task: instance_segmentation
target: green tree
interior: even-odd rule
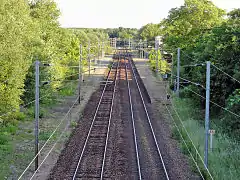
[[[148,40],[146,41],[150,42],[151,45],[154,45],[155,37],[160,35],[162,34],[161,31],[160,26],[161,25],[157,24],[150,23],[142,27],[139,31],[139,38],[143,39],[144,40]]]
[[[29,15],[30,11],[28,6],[25,0],[1,0],[0,3],[0,50],[1,48],[0,55],[0,82],[1,80],[0,89],[0,113],[2,114],[13,110],[18,109],[21,102],[20,96],[23,94],[24,82],[26,74],[31,63],[31,54],[29,54],[35,43],[36,25],[32,20]],[[7,117],[2,117],[3,120]]]
[[[184,5],[179,8],[175,8],[171,9],[167,18],[163,20],[160,24],[163,31],[164,39],[164,43],[168,50],[170,48],[175,50],[178,47],[182,48],[186,48],[190,46],[194,47],[196,43],[196,39],[200,37],[206,32],[210,30],[213,26],[220,25],[223,21],[223,15],[225,15],[225,12],[214,5],[211,1],[205,0],[185,0]]]

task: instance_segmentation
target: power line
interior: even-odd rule
[[[39,170],[44,162],[45,162],[49,155],[53,150],[56,145],[61,139],[67,129],[69,125],[68,123],[67,123],[64,129],[61,133],[57,140],[53,145],[51,149],[50,149],[45,157],[38,167],[37,171],[36,169],[35,171],[31,177],[30,180],[32,180],[35,175]],[[78,98],[81,96],[78,96],[76,100],[72,106],[69,110],[66,115],[67,115],[66,117],[70,114],[72,109],[73,109],[75,105],[78,100]],[[78,114],[78,112],[74,114],[74,115]]]
[[[229,77],[233,79],[240,84],[240,81],[235,78],[227,73],[221,69],[219,68],[215,65],[211,63],[211,65],[223,73]]]
[[[231,111],[226,108],[225,108],[222,106],[210,100],[211,103],[215,105],[228,112],[232,114],[233,115],[238,116],[236,117],[240,118],[240,115],[237,114]],[[207,99],[205,97],[190,89],[184,86],[182,87],[184,87],[188,90],[192,92],[200,97],[204,99]]]
[[[182,125],[185,131],[193,146],[196,151],[196,152],[200,158],[200,159],[202,162],[209,175],[211,178],[212,180],[213,178],[209,170],[206,166],[202,158],[195,145],[193,142],[193,141],[190,136],[185,126],[184,125],[182,120],[180,116],[176,110],[176,109],[171,100],[170,101],[172,105],[173,109],[174,110]]]
[[[34,100],[33,100],[25,104],[20,106],[20,108],[24,108],[33,103],[37,100],[36,99]],[[10,113],[17,111],[19,109],[15,109],[13,110],[8,112],[4,114],[0,115],[0,118],[9,114]],[[40,100],[50,95],[50,93],[47,94],[39,98],[38,100]],[[80,73],[75,73],[77,74],[72,74],[68,76],[64,77],[66,78],[77,75],[78,74]],[[52,81],[48,81],[48,83],[56,81],[61,81],[59,80],[65,81],[63,79],[59,79],[57,80],[57,79]],[[69,85],[64,85],[66,86],[63,86],[59,88],[57,88],[58,91],[66,87],[67,86]],[[83,71],[85,72],[89,71],[87,70],[88,71]]]
[[[23,172],[18,179],[19,180],[20,180],[25,173],[29,168],[34,161],[41,152],[43,149],[47,144],[51,138],[55,133],[58,128],[59,128],[62,123],[68,116],[78,100],[79,97],[80,99],[80,96],[78,96],[72,106],[68,111],[64,117],[61,121],[57,126],[53,132],[49,137],[48,139],[42,147],[29,164]],[[47,154],[44,159],[41,163],[38,168],[34,173],[31,178],[32,179],[36,173],[40,168],[41,166],[47,158],[52,151],[53,149],[61,138],[65,131],[66,131],[67,127],[67,126],[66,124],[65,128],[60,135],[60,136],[54,144],[53,146]],[[87,86],[88,86],[90,82],[89,81],[84,85]]]
[[[195,61],[195,59],[194,59],[187,54],[181,49],[181,52],[186,56],[191,59]]]
[[[206,90],[206,88],[202,85],[200,84],[189,80],[181,77],[179,77],[179,78],[188,82],[199,87],[201,87]],[[179,76],[175,75],[173,76],[177,77]]]
[[[197,167],[198,171],[203,179],[205,180],[205,179],[202,173],[201,172],[200,168],[197,163],[192,154],[184,138],[183,137],[183,136],[173,117],[170,111],[167,106],[166,104],[165,106],[168,112],[174,123],[175,127],[176,127],[178,132],[186,147],[188,151],[191,156],[191,157],[194,162],[196,167]]]
[[[36,100],[37,99],[33,100],[19,107],[24,108],[25,108],[29,105],[35,102]],[[13,110],[8,112],[4,114],[0,115],[0,118],[5,116],[9,114],[10,113],[17,111],[19,109],[15,109]],[[38,100],[40,100],[50,95],[52,93],[49,93],[39,98]],[[60,90],[68,86],[69,85],[66,85],[62,87],[57,89],[58,90]]]
[[[78,101],[79,95],[76,100],[75,100],[73,104],[65,115],[64,117],[56,127],[55,129],[44,144],[38,152],[34,157],[32,160],[22,173],[19,177],[18,180],[20,180],[25,173],[29,168],[34,161],[41,152],[43,149],[48,143],[53,136],[56,132],[60,126],[70,113],[72,109]]]
[[[182,120],[180,116],[176,110],[174,105],[173,104],[171,100],[170,101],[170,102],[175,112],[183,127],[186,133],[194,148],[196,152],[200,158],[200,159],[202,162],[204,166],[212,180],[213,180],[213,178],[208,168],[206,167],[204,162],[194,143],[193,142],[193,141],[190,136],[185,126],[184,125]],[[166,87],[165,90],[166,94],[168,94],[167,91]]]

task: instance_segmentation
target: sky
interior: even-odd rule
[[[168,11],[172,8],[178,7],[184,4],[184,0],[54,0],[57,4],[62,14],[59,20],[62,27],[97,28],[116,28],[120,27],[131,28],[139,28],[148,23],[158,23],[164,18],[168,16]],[[217,6],[228,11],[232,10],[234,8],[240,8],[240,0],[212,0]]]

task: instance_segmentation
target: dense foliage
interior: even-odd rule
[[[140,29],[138,33],[138,38],[143,40],[146,41],[147,41],[148,45],[150,45],[154,47],[155,45],[155,37],[161,35],[162,33],[161,34],[160,24],[154,24],[150,23],[146,25],[145,25],[141,28]]]
[[[240,66],[239,62],[240,54],[240,9],[236,9],[226,14],[225,11],[215,6],[211,1],[205,0],[185,0],[184,5],[170,10],[168,17],[163,20],[158,24],[148,24],[142,27],[138,35],[143,39],[151,42],[157,34],[158,35],[162,36],[163,44],[163,49],[170,53],[173,53],[175,66],[176,68],[177,47],[181,48],[181,66],[205,63],[207,61],[211,61],[211,63],[238,80],[240,80]],[[239,115],[240,104],[239,106],[239,95],[240,83],[239,83],[213,66],[211,68],[211,100],[223,107]],[[211,114],[218,117],[215,123],[220,125],[225,132],[229,132],[236,137],[239,137],[240,133],[239,131],[240,123],[239,118],[220,108],[211,104]],[[205,86],[206,72],[205,66],[200,67],[195,67],[181,68],[181,77]],[[194,91],[205,97],[205,89],[189,84],[185,88],[181,86],[182,92],[182,96],[192,98],[200,107],[204,108],[205,104],[204,99],[192,93],[189,89]],[[155,68],[155,62],[151,64]]]
[[[64,79],[70,79],[77,78],[78,69],[69,66],[77,66],[79,61],[79,45],[83,44],[83,65],[87,65],[87,60],[88,44],[91,43],[91,54],[97,55],[100,47],[105,43],[105,49],[107,45],[108,34],[103,31],[99,31],[91,29],[64,29],[60,27],[58,20],[60,13],[54,0],[37,0],[33,1],[17,0],[2,0],[0,3],[0,63],[1,72],[0,70],[0,122],[5,124],[17,118],[16,115],[22,105],[34,100],[35,73],[34,68],[34,62],[38,60],[43,63],[48,63],[53,66],[47,67],[40,67],[40,80],[42,85],[42,81],[51,81],[50,85],[41,87],[40,95],[46,97],[41,99],[42,103],[46,103],[52,98],[53,92],[64,86]]]
[[[162,24],[164,32],[164,42],[166,47],[176,51],[176,47],[180,47],[182,51],[181,65],[186,65],[203,63],[209,61],[225,72],[237,79],[240,79],[239,70],[239,55],[240,57],[239,44],[239,24],[239,10],[235,10],[229,13],[226,20],[223,16],[225,14],[222,10],[216,7],[209,1],[202,0],[200,1],[186,1],[185,5],[178,9],[175,9],[171,11],[169,16]],[[219,70],[212,66],[211,71],[211,100],[224,107],[228,107],[228,109],[238,114],[237,95],[240,84]],[[220,124],[222,128],[225,132],[235,132],[231,134],[237,137],[239,136],[240,119],[223,110],[223,117],[218,119],[215,123]],[[205,86],[205,74],[206,68],[203,67],[185,68],[181,70],[181,77],[197,82]],[[204,100],[186,90],[186,96],[189,96],[202,106],[204,107]],[[196,92],[205,97],[205,90],[190,84],[187,88]],[[220,108],[213,105],[212,108],[212,114],[215,113],[218,117]],[[188,15],[185,11],[190,12],[195,12]]]
[[[139,29],[133,28],[126,28],[120,27],[118,28],[111,28],[113,29],[109,28],[105,29],[105,32],[108,33],[109,37],[112,38],[116,38],[127,39],[131,38],[129,39],[133,39],[137,38],[138,30]]]
[[[158,69],[160,73],[164,75],[165,74],[170,74],[171,72],[171,67],[169,63],[165,60],[162,59],[162,56],[160,50],[156,51],[155,50],[151,50],[149,53],[149,60],[150,66],[153,71],[156,71],[156,67],[158,66]]]

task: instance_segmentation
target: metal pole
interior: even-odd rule
[[[98,61],[100,58],[100,42],[98,40]]]
[[[158,58],[158,46],[156,49],[156,73],[158,73],[159,69],[158,70],[159,65]]]
[[[129,51],[130,49],[130,45],[131,47],[130,42],[130,37],[129,40]]]
[[[35,63],[35,157],[36,155],[35,162],[35,170],[39,169],[38,168],[38,156],[39,140],[38,138],[39,134],[39,67],[40,63],[41,62],[37,61]]]
[[[206,101],[205,118],[205,145],[204,160],[205,166],[207,169],[208,165],[208,144],[209,128],[209,115],[210,99],[210,61],[207,61],[206,78]]]
[[[80,54],[79,67],[79,85],[78,89],[79,99],[78,98],[79,105],[81,100],[80,94],[81,90],[81,69],[82,55],[82,46],[80,43]]]
[[[174,92],[176,92],[176,78],[174,81]]]
[[[210,137],[210,147],[212,153],[213,150],[213,134],[211,132]]]
[[[178,48],[178,55],[177,68],[177,89],[176,94],[178,98],[179,96],[179,88],[180,84],[179,86],[180,80],[180,48]]]
[[[139,57],[141,60],[141,44],[139,42]]]
[[[104,58],[104,42],[102,42],[102,58]]]
[[[173,52],[171,55],[172,66],[171,64],[171,85],[173,82],[173,62],[174,58],[173,57]]]
[[[91,64],[90,55],[90,40],[88,43],[88,61],[89,73],[89,77],[90,75]]]
[[[159,71],[161,75],[162,66],[163,60],[163,49],[161,47],[159,51],[160,53],[160,57],[159,55],[160,61],[160,70]],[[158,46],[158,48],[159,48],[159,47]]]

